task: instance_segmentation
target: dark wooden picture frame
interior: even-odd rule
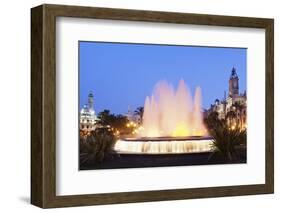
[[[225,196],[230,196],[260,194],[274,193],[274,19],[239,17],[162,12],[119,9],[99,8],[56,5],[42,5],[31,9],[31,204],[44,208],[107,204],[158,201]],[[236,27],[258,28],[265,29],[266,39],[265,43],[266,47],[265,59],[266,63],[266,117],[265,122],[266,128],[265,145],[266,166],[265,171],[265,184],[251,185],[211,187],[205,188],[178,189],[151,191],[95,194],[60,196],[56,196],[56,39],[56,17],[64,17],[87,18],[150,22],[187,24]]]

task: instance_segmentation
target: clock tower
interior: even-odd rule
[[[94,106],[93,108],[93,101],[94,103],[93,96],[92,90],[91,92],[90,90],[88,97],[88,106],[90,110],[93,110]]]
[[[233,66],[231,73],[229,81],[229,97],[233,97],[234,96],[239,95],[239,80],[238,76],[236,72],[236,70]]]

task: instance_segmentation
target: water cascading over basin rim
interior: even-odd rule
[[[150,138],[149,137],[143,138],[130,138],[120,139],[115,143],[114,149],[117,153],[122,154],[187,154],[198,153],[211,152],[212,148],[213,138],[211,137],[194,137],[160,137],[154,138],[156,137]]]
[[[186,141],[190,140],[194,141],[205,140],[213,140],[213,137],[209,136],[180,136],[176,137],[170,136],[162,136],[160,137],[136,137],[122,138],[119,140],[125,141],[123,142],[143,141],[162,141],[168,141],[166,142],[173,141]]]

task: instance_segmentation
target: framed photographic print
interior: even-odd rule
[[[31,203],[42,208],[169,200],[273,193],[274,189],[274,48],[274,19],[207,15],[103,8],[83,7],[59,5],[42,5],[31,9],[31,97],[32,116],[31,167]]]

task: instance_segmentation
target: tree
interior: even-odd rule
[[[139,107],[134,111],[134,115],[139,116],[140,120],[140,123],[142,123],[142,120],[144,111],[144,107]]]
[[[128,121],[127,117],[123,115],[119,114],[118,115],[114,115],[113,123],[111,125],[113,128],[119,130],[121,134],[126,133],[127,129],[126,124],[127,126]]]
[[[218,116],[218,113],[216,112],[211,112],[204,120],[205,123],[209,130],[210,129],[218,128],[223,125],[224,121],[225,120],[220,120]]]
[[[223,124],[221,127],[210,130],[210,133],[214,139],[213,138],[213,142],[212,146],[214,150],[210,157],[212,157],[215,153],[219,153],[223,158],[225,160],[231,162],[236,160],[240,158],[239,154],[238,147],[242,145],[246,145],[246,132],[245,130],[241,130],[237,128],[233,129],[230,129],[227,124]]]
[[[110,113],[110,110],[105,109],[105,110],[101,112],[97,115],[97,119],[96,124],[101,125],[99,126],[104,126],[111,125],[113,123],[114,119],[114,115]]]
[[[116,138],[112,132],[105,128],[99,128],[94,131],[91,132],[91,135],[85,138],[80,138],[80,162],[81,164],[94,163],[94,164],[103,162],[107,156],[108,157],[113,151],[113,147],[116,141]]]
[[[111,114],[109,110],[104,110],[98,114],[96,124],[100,126],[101,127],[105,127],[112,128],[114,131],[117,130],[121,133],[119,134],[126,134],[130,133],[129,129],[126,126],[128,122],[128,120],[126,116],[120,114],[116,115],[115,114]]]

